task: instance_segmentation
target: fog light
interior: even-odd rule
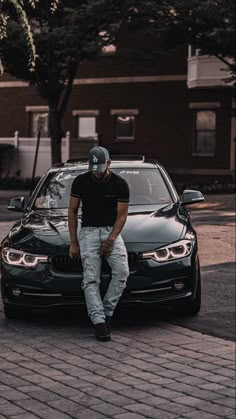
[[[174,285],[175,290],[179,291],[183,290],[183,289],[185,285],[183,281],[176,281],[175,280]]]
[[[21,292],[22,291],[18,288],[14,288],[16,289],[12,289],[12,295],[17,297],[20,296]]]

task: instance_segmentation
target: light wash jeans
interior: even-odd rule
[[[118,302],[126,285],[128,275],[129,275],[127,252],[121,234],[116,238],[111,255],[106,258],[112,272],[112,277],[105,296],[102,302],[99,288],[100,284],[100,276],[102,259],[99,254],[99,250],[102,242],[106,240],[112,231],[112,227],[84,227],[80,229],[79,238],[80,251],[83,268],[83,276],[82,289],[84,290],[88,313],[89,316],[93,324],[104,323],[106,316],[112,316]]]

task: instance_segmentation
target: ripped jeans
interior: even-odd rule
[[[102,302],[99,288],[100,284],[100,276],[102,259],[99,253],[102,242],[106,240],[112,231],[112,227],[84,227],[80,229],[79,238],[79,243],[83,269],[83,277],[82,288],[84,291],[88,313],[89,316],[93,324],[104,323],[106,316],[112,316],[118,302],[126,285],[128,275],[129,275],[127,252],[121,234],[116,238],[111,255],[106,258],[112,272],[112,277],[105,296]]]

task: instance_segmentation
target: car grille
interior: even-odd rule
[[[55,271],[63,273],[83,273],[83,269],[81,259],[72,259],[67,255],[56,255],[58,256],[53,256],[51,259],[51,263]],[[128,253],[128,257],[129,267],[130,273],[135,272],[136,268],[138,262],[139,256],[137,253]],[[110,272],[110,268],[105,258],[103,258],[102,261],[102,274],[109,274]]]

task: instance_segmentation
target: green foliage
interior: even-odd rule
[[[14,0],[0,0],[0,42],[7,38],[7,25],[9,21],[10,16],[15,15],[18,21],[22,31],[24,35],[25,44],[27,49],[28,57],[28,67],[29,71],[34,71],[36,56],[36,52],[31,30],[24,8],[23,2],[19,0],[20,1]],[[2,62],[3,54],[2,46],[0,43],[0,73],[2,74],[4,70]],[[33,3],[33,1],[30,2]]]
[[[27,49],[24,40],[24,32],[22,26],[12,20],[8,24],[8,35],[3,42],[3,50],[7,69],[12,75],[35,84],[41,96],[58,104],[58,98],[64,86],[74,74],[78,66],[82,61],[93,58],[100,53],[102,47],[114,41],[115,34],[122,19],[120,6],[121,2],[114,0],[71,0],[56,2],[42,1],[32,1],[33,8],[26,7],[26,10],[37,51],[35,72],[31,74],[27,70]],[[51,6],[54,5],[53,13]]]
[[[153,52],[153,55],[176,48],[179,45],[186,45],[190,44],[201,51],[201,54],[213,55],[220,59],[231,71],[233,77],[236,78],[236,68],[235,64],[236,52],[235,46],[236,32],[235,0],[161,0],[157,2],[156,0],[137,0],[136,5],[132,12],[132,16],[131,23],[139,30],[145,30],[150,36],[156,40],[156,48]]]
[[[201,181],[195,182],[179,182],[175,183],[175,186],[179,194],[180,194],[186,189],[200,190],[203,194],[235,194],[236,192],[236,184],[232,182],[227,182],[223,180],[221,181],[205,182]]]
[[[35,187],[40,179],[40,177],[35,178],[33,185],[32,187],[32,180],[29,178],[22,178],[18,176],[11,176],[13,177],[1,178],[0,179],[0,190],[30,190],[30,189]]]
[[[94,59],[100,54],[102,47],[113,43],[121,25],[125,18],[124,5],[128,1],[116,0],[62,0],[58,1],[38,0],[30,0],[25,8],[36,48],[37,54],[34,73],[29,71],[27,56],[28,49],[25,40],[25,32],[17,19],[10,19],[7,25],[7,35],[2,41],[2,49],[7,71],[15,77],[28,81],[35,86],[41,97],[47,100],[49,108],[49,130],[52,141],[52,163],[61,162],[61,139],[63,135],[61,124],[71,92],[73,81],[78,71],[80,63],[86,60]]]

